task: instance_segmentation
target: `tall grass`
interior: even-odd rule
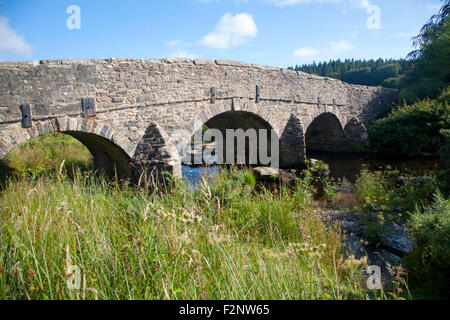
[[[5,299],[358,299],[375,298],[377,293],[366,291],[362,274],[363,261],[345,259],[341,252],[339,229],[332,225],[325,225],[310,207],[312,192],[306,180],[299,180],[296,187],[290,189],[281,185],[270,193],[263,187],[255,186],[247,171],[225,170],[193,191],[178,180],[169,190],[157,189],[150,193],[115,182],[111,183],[87,175],[77,174],[73,180],[62,176],[52,177],[44,176],[10,180],[0,195],[0,298]],[[81,285],[79,290],[72,290],[67,287],[68,269],[72,264],[81,268]]]

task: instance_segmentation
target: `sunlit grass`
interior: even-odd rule
[[[1,231],[0,236],[0,297],[4,299],[360,299],[385,297],[379,292],[365,290],[363,261],[346,261],[342,255],[339,231],[335,226],[325,224],[311,209],[311,192],[306,181],[300,179],[297,187],[290,189],[281,185],[270,193],[262,187],[254,187],[248,171],[224,170],[210,182],[193,191],[177,181],[170,190],[155,190],[150,193],[134,188],[79,174],[72,180],[63,176],[14,179],[9,181],[0,196]],[[67,269],[72,264],[81,268],[81,286],[79,290],[70,290],[67,286]]]
[[[92,168],[92,156],[88,149],[80,142],[76,139],[66,134],[56,132],[36,137],[19,145],[10,152],[1,160],[4,167],[6,167],[16,173],[30,173],[34,174],[51,173],[55,173],[59,172],[62,162],[66,169],[70,170],[74,167],[78,167],[84,170]]]

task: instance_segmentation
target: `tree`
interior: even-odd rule
[[[434,98],[438,96],[442,90],[448,86],[450,81],[450,61],[449,57],[450,47],[450,0],[443,0],[443,5],[438,14],[432,16],[428,23],[423,26],[418,36],[413,38],[413,44],[417,49],[411,52],[408,56],[412,63],[404,80],[402,94],[408,102],[422,98],[429,97]]]

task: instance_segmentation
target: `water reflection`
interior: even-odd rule
[[[330,176],[337,179],[345,180],[353,185],[363,169],[367,169],[371,171],[391,169],[397,170],[404,173],[410,173],[417,170],[438,169],[442,168],[439,159],[410,159],[406,160],[392,159],[370,159],[363,156],[352,154],[326,153],[311,152],[306,156],[310,159],[317,159],[329,164]]]

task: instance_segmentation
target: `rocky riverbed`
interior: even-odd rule
[[[356,212],[339,209],[322,209],[317,212],[327,224],[338,225],[342,231],[342,237],[343,251],[347,258],[352,256],[356,259],[367,257],[367,264],[379,266],[381,270],[382,280],[384,284],[389,286],[392,282],[392,267],[399,266],[404,264],[403,257],[411,251],[413,247],[413,242],[411,237],[408,232],[406,225],[400,224],[388,224],[384,233],[377,240],[371,239],[367,236],[366,227],[363,221],[363,215],[367,215],[367,213]]]

